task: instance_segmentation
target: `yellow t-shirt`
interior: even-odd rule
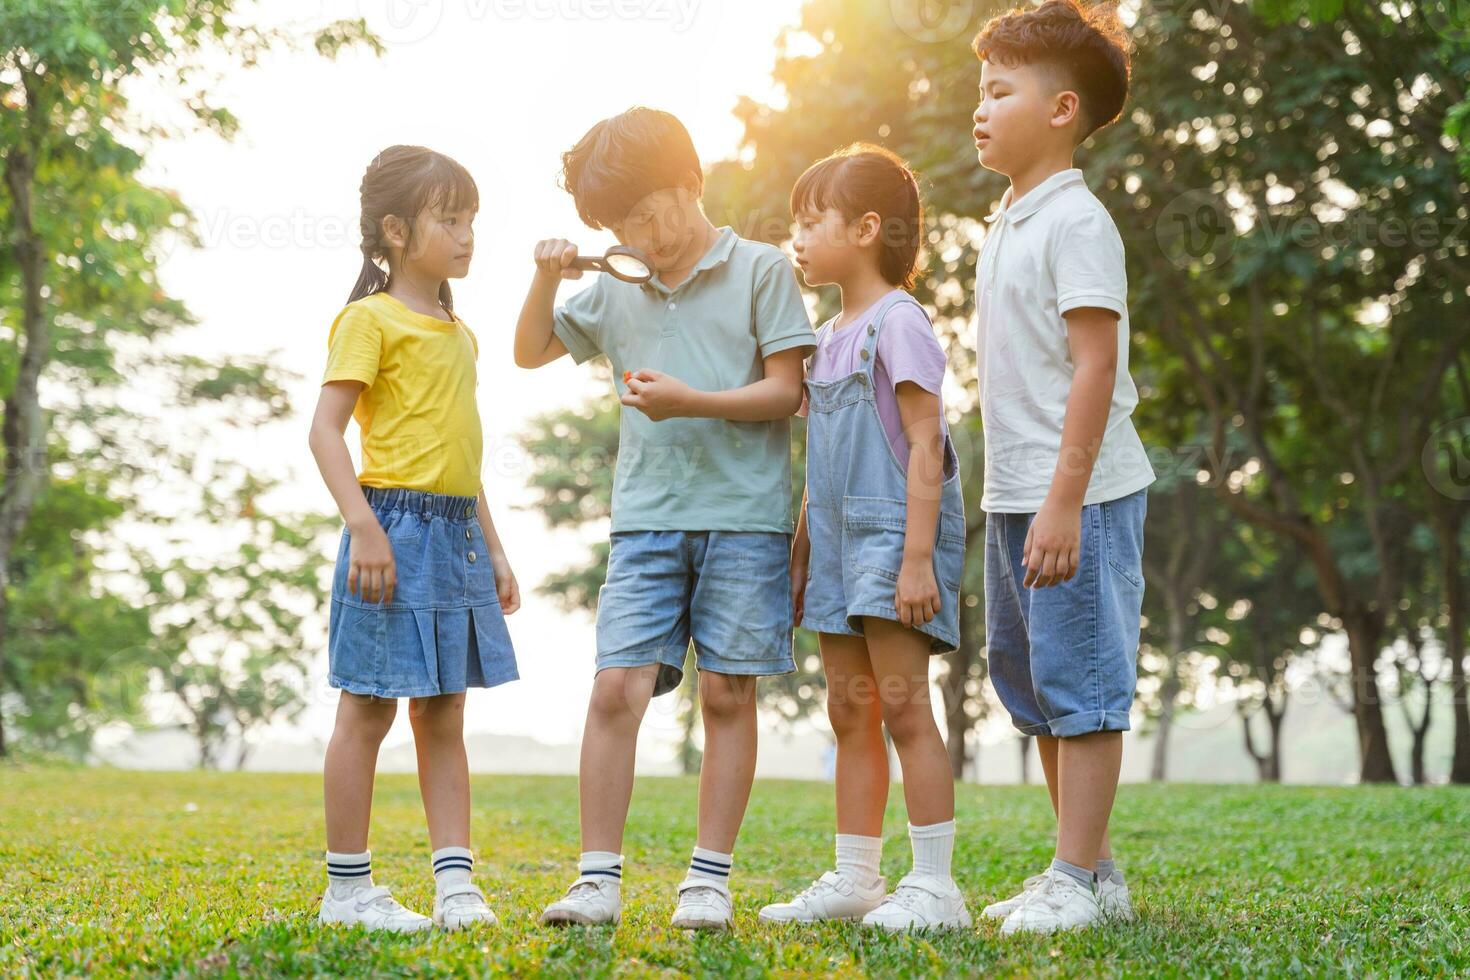
[[[323,381],[354,380],[364,383],[353,412],[360,428],[362,467],[358,482],[371,487],[397,487],[463,496],[477,496],[481,488],[482,430],[475,397],[478,344],[471,330],[456,316],[453,323],[417,312],[383,291],[347,305],[336,317],[328,337],[329,354]]]

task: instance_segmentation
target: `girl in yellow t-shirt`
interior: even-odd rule
[[[310,437],[311,450],[345,521],[334,572],[329,623],[330,685],[342,690],[324,772],[328,881],[319,920],[403,932],[494,923],[496,918],[471,878],[468,774],[462,727],[466,688],[494,686],[518,678],[515,656],[504,618],[520,606],[518,587],[495,530],[480,477],[482,437],[475,397],[477,342],[465,323],[454,314],[449,280],[468,274],[479,194],[472,178],[458,162],[426,148],[400,145],[383,150],[369,165],[360,187],[363,266],[357,285],[329,331],[327,365]],[[432,919],[405,908],[372,881],[367,838],[376,759],[401,697],[408,697],[437,888]],[[343,434],[350,415],[361,430],[362,470],[355,475]]]

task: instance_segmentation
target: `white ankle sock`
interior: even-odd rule
[[[615,885],[620,886],[623,866],[623,856],[612,852],[596,851],[581,852],[579,863],[579,875],[599,880],[611,881]]]
[[[686,882],[699,882],[727,888],[734,856],[695,846],[686,878]]]
[[[432,851],[431,859],[437,889],[441,894],[447,886],[453,884],[470,882],[473,868],[473,856],[469,847],[449,846]]]
[[[863,888],[873,887],[879,877],[882,846],[882,838],[838,833],[835,837],[836,859],[836,872]]]
[[[325,860],[329,883],[329,889],[334,897],[345,897],[359,890],[372,887],[370,851],[365,851],[358,853],[343,853],[326,851]]]
[[[909,825],[913,856],[913,872],[947,878],[951,878],[951,865],[956,823],[951,820],[941,823],[923,826]]]

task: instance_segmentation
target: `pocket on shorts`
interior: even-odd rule
[[[844,548],[849,565],[856,571],[874,574],[896,583],[902,558],[906,524],[906,505],[904,501],[887,498],[846,496],[843,501]]]
[[[844,539],[849,563],[857,571],[876,574],[896,584],[902,564],[907,527],[907,501],[888,498],[847,496],[843,502]],[[933,559],[936,581],[947,590],[959,590],[963,577],[965,538],[965,520],[958,515],[940,512],[933,552]]]
[[[1130,496],[1098,505],[1103,530],[1104,546],[1109,566],[1134,589],[1142,589],[1144,585],[1142,569],[1143,517],[1144,512],[1142,502]]]

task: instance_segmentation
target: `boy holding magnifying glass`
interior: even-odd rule
[[[598,123],[563,157],[562,182],[589,228],[609,228],[621,243],[646,255],[653,277],[641,284],[605,275],[558,307],[554,303],[561,278],[581,278],[576,247],[563,239],[542,240],[534,249],[537,270],[517,324],[514,359],[521,368],[537,368],[569,353],[578,364],[602,354],[610,358],[622,406],[607,576],[598,599],[596,673],[582,744],[580,779],[582,852],[577,880],[541,917],[550,924],[613,924],[619,920],[623,832],[631,796],[638,729],[650,700],[679,686],[690,640],[695,647],[705,744],[701,773],[697,842],[671,924],[690,929],[729,929],[732,853],[751,789],[756,757],[756,679],[795,670],[792,652],[790,418],[801,405],[804,361],[816,340],[791,265],[779,249],[713,226],[701,209],[702,168],[686,129],[670,113],[639,107]]]

